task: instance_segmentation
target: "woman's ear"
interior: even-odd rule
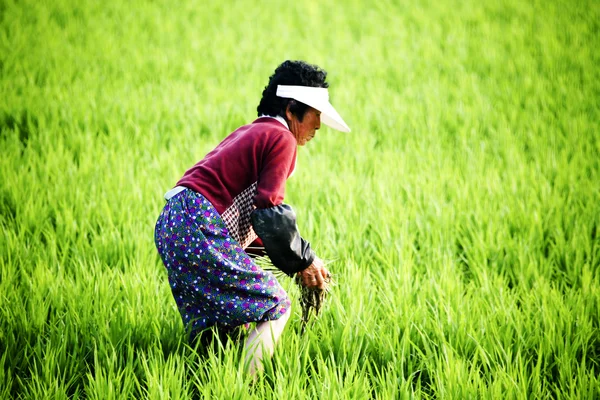
[[[290,100],[287,104],[285,113],[287,121],[291,121],[293,114],[292,109],[295,105],[296,104],[295,100]]]

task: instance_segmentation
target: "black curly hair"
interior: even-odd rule
[[[309,64],[303,61],[295,61],[287,60],[279,65],[269,79],[268,85],[264,88],[261,100],[257,108],[258,115],[278,116],[285,117],[286,108],[290,103],[290,111],[302,122],[305,113],[309,106],[303,103],[287,98],[276,97],[277,85],[293,85],[328,88],[328,84],[325,80],[327,75],[326,71],[315,65]]]

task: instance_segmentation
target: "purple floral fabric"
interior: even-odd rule
[[[195,333],[217,324],[221,327],[232,328],[250,322],[273,320],[280,318],[290,308],[290,300],[274,275],[259,268],[236,241],[230,237],[225,224],[210,202],[197,192],[187,189],[169,199],[157,221],[155,231],[155,241],[158,251],[167,270],[171,289],[185,326]]]

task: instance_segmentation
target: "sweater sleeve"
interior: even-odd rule
[[[287,132],[279,135],[266,146],[263,154],[262,165],[259,172],[257,192],[254,201],[256,208],[261,209],[272,207],[281,204],[284,198],[286,181],[293,170],[295,164],[297,148],[295,138]]]
[[[276,138],[266,150],[258,180],[258,192],[255,198],[256,209],[251,213],[251,221],[255,232],[262,241],[266,252],[275,266],[290,276],[310,266],[314,260],[315,254],[309,243],[300,236],[296,222],[296,216],[291,207],[283,203],[285,191],[285,183],[295,167],[297,147],[295,138],[290,134],[286,132]]]

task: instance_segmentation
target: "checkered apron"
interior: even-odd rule
[[[257,181],[233,199],[232,205],[223,212],[221,216],[229,232],[229,235],[237,241],[243,249],[253,242],[257,237],[252,227],[250,215],[253,210],[253,200],[257,193]]]

